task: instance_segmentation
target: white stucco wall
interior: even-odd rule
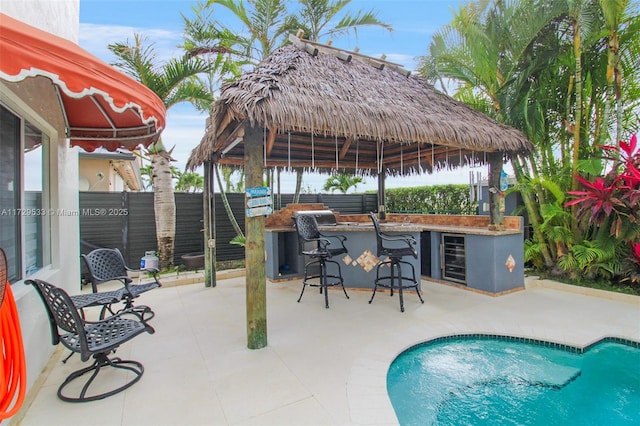
[[[42,77],[28,79],[19,83],[10,83],[0,79],[0,101],[14,112],[35,124],[51,137],[49,171],[48,177],[51,205],[54,210],[78,211],[78,148],[70,148],[65,132],[60,106],[50,81]],[[20,318],[26,356],[27,374],[27,398],[24,409],[30,398],[29,392],[34,386],[55,348],[51,344],[50,329],[43,304],[33,288],[20,282],[12,285]],[[77,216],[54,215],[50,215],[51,264],[30,276],[48,281],[65,289],[72,294],[78,292],[80,287],[79,220]],[[0,11],[17,19],[77,43],[79,36],[79,0],[0,0]],[[20,413],[8,421],[19,423]]]
[[[0,0],[0,12],[48,32],[78,43],[79,39],[79,22],[80,0]]]

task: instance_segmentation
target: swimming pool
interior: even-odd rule
[[[387,389],[400,425],[640,425],[640,344],[619,339],[606,339],[584,349],[534,340],[499,336],[472,335],[441,338],[415,346],[400,354],[393,362],[387,374]]]

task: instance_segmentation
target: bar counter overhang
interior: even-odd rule
[[[382,231],[391,234],[410,234],[417,242],[418,259],[406,258],[423,278],[456,285],[495,295],[524,287],[524,244],[522,218],[518,216],[507,216],[501,229],[489,229],[489,216],[410,214],[387,214],[386,220],[381,222]],[[334,212],[336,225],[324,225],[319,221],[319,230],[326,235],[346,235],[349,253],[335,260],[341,262],[346,287],[373,289],[376,265],[385,258],[376,257],[376,240],[374,228],[368,215],[342,215]],[[326,207],[321,204],[292,204],[268,217],[265,225],[266,276],[273,281],[301,278],[304,270],[304,258],[298,254],[297,236],[291,217],[297,212],[305,210],[326,211]]]

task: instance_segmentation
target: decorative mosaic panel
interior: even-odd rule
[[[380,261],[371,251],[367,249],[358,257],[357,262],[366,272],[370,272]]]
[[[342,260],[347,266],[353,263],[353,259],[348,255],[345,255],[342,259]]]

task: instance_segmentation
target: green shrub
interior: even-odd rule
[[[385,208],[388,213],[412,213],[435,214],[468,214],[473,215],[477,214],[478,203],[470,200],[469,186],[464,184],[450,184],[446,185],[423,186],[406,188],[399,188],[387,189],[385,193]]]

